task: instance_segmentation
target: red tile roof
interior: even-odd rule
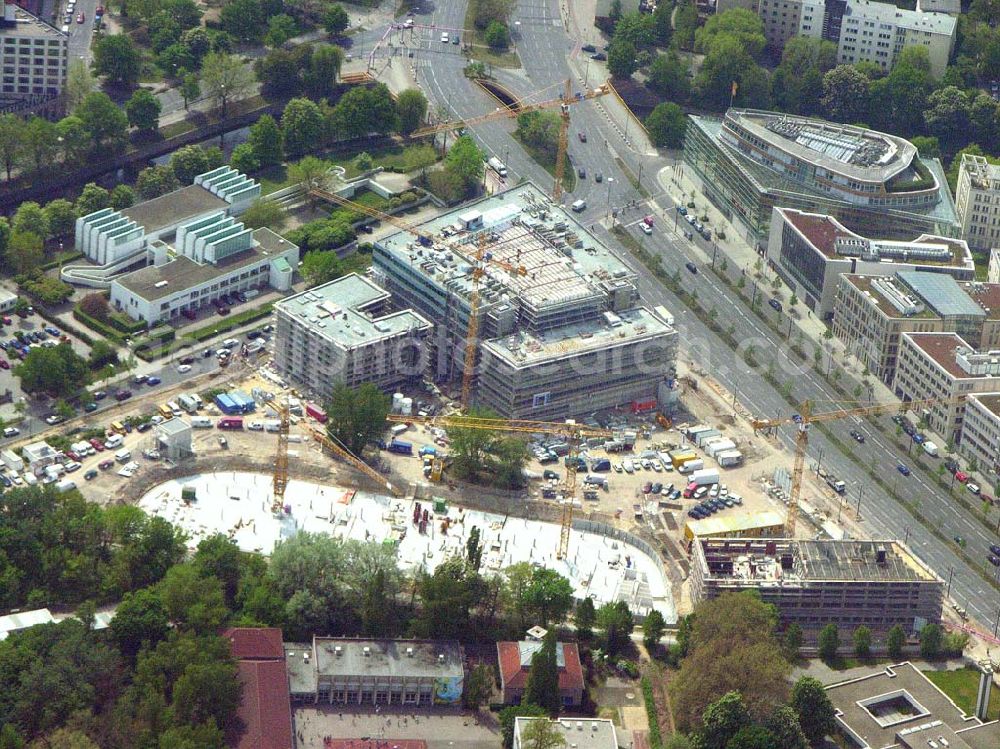
[[[499,665],[503,684],[505,688],[526,688],[529,666],[522,667],[519,648],[517,642],[497,642]],[[574,643],[557,643],[557,647],[562,647],[563,651],[565,667],[559,671],[559,690],[582,690],[585,686],[583,673],[579,655],[578,646]]]
[[[835,240],[840,237],[848,237],[861,238],[848,230],[833,217],[825,215],[803,213],[790,209],[782,209],[785,220],[802,234],[816,249],[829,257],[836,257]]]
[[[279,659],[284,661],[285,655],[282,642],[282,631],[278,628],[229,628],[223,632],[223,636],[230,641],[233,657],[237,659]]]
[[[238,711],[243,730],[234,741],[228,743],[236,749],[293,749],[291,713],[287,674],[284,660],[239,660],[238,665],[238,676],[243,687],[242,699]]]
[[[409,739],[331,739],[324,739],[324,749],[427,749],[425,740]]]

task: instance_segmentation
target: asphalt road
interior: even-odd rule
[[[640,199],[615,161],[621,158],[635,175],[642,164],[644,182],[662,211],[641,202],[621,217],[635,237],[660,254],[665,269],[678,270],[685,286],[702,300],[717,300],[717,322],[743,344],[737,353],[637,262],[603,228],[597,231],[639,273],[641,294],[647,306],[662,304],[674,311],[684,355],[709,372],[751,412],[763,416],[789,415],[793,410],[781,393],[745,363],[742,353],[753,344],[760,362],[776,361],[778,380],[789,382],[795,400],[839,401],[843,398],[809,368],[801,368],[789,359],[787,345],[703,265],[712,250],[698,235],[699,251],[674,228],[671,200],[656,193],[654,174],[667,163],[663,158],[631,150],[595,101],[573,106],[569,153],[575,167],[584,166],[588,175],[563,202],[584,198],[589,206],[579,218],[593,226],[612,208]],[[988,545],[998,540],[918,472],[904,478],[895,468],[901,461],[913,468],[913,460],[865,424],[860,427],[869,435],[867,443],[848,458],[816,428],[810,433],[810,464],[822,457],[822,465],[848,484],[847,502],[856,507],[860,495],[862,521],[873,537],[904,538],[950,585],[950,597],[991,630],[1000,609],[1000,595],[957,555],[953,543],[941,541],[911,516],[904,506],[869,480],[869,466],[919,503],[920,514],[947,538],[962,536],[967,542],[966,552],[986,567]],[[522,96],[542,89],[536,100],[557,95],[564,80],[572,77],[575,90],[581,88],[566,59],[578,51],[562,25],[556,0],[534,0],[520,3],[512,20],[521,22],[514,39],[525,73],[493,69],[496,78]],[[433,107],[445,105],[455,118],[478,116],[495,108],[497,103],[461,73],[466,61],[453,45],[441,45],[438,32],[415,34],[414,58],[399,58],[414,62]],[[508,120],[475,125],[473,135],[488,154],[500,157],[511,171],[510,184],[525,176],[547,189],[553,182],[510,135],[514,125]],[[416,17],[418,22],[457,29],[465,16],[462,0],[444,0]],[[844,444],[855,446],[847,433],[860,422],[829,422],[828,426]],[[659,216],[652,237],[643,235],[634,224],[647,212]],[[375,32],[356,38],[357,53],[370,51]],[[598,63],[589,63],[589,85],[600,79]],[[778,437],[791,449],[793,432],[785,428]],[[696,276],[684,267],[691,260],[702,269]],[[586,132],[588,141],[581,144],[576,133]],[[597,184],[593,178],[603,172],[605,183]]]

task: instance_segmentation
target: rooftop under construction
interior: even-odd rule
[[[432,499],[417,501],[382,496],[340,487],[290,480],[284,497],[285,511],[277,516],[272,510],[272,477],[263,474],[220,472],[201,474],[165,482],[148,491],[138,503],[143,510],[166,519],[187,531],[192,548],[202,539],[220,533],[232,539],[245,551],[269,554],[277,543],[301,531],[327,534],[337,538],[392,544],[397,550],[399,564],[403,570],[429,569],[456,554],[464,554],[471,529],[478,526],[483,543],[482,572],[495,575],[515,563],[528,562],[553,569],[570,579],[576,598],[592,597],[596,606],[619,600],[625,601],[634,613],[641,615],[656,607],[669,623],[676,620],[671,588],[660,561],[624,540],[602,534],[601,528],[574,520],[567,558],[557,559],[560,525],[471,510]]]

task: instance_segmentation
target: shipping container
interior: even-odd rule
[[[63,493],[76,489],[77,487],[74,481],[70,480],[64,480],[56,482],[55,486],[56,491]]]
[[[243,429],[243,419],[239,417],[222,417],[217,422],[217,427],[220,429],[239,430]]]
[[[740,465],[743,461],[743,455],[737,450],[729,450],[717,454],[716,459],[720,467],[728,468]]]
[[[437,456],[437,450],[435,446],[429,445],[425,445],[420,448],[419,454],[422,456]]]
[[[387,447],[388,451],[398,454],[407,455],[412,455],[412,443],[396,440],[392,440]]]
[[[280,431],[281,424],[280,420],[264,420],[264,431],[272,433],[276,433]]]
[[[320,423],[326,423],[328,418],[326,412],[321,407],[316,404],[310,402],[305,405],[306,414]]]
[[[674,468],[679,469],[686,463],[693,460],[696,460],[698,457],[696,453],[686,450],[675,450],[668,453],[672,464]]]
[[[657,403],[656,399],[648,399],[650,400],[637,401],[633,401],[631,405],[631,413],[636,414],[643,413],[651,411],[655,411],[657,407]]]
[[[407,424],[395,424],[390,430],[393,437],[396,437],[405,432],[410,428]]]
[[[717,458],[720,453],[731,451],[736,449],[736,444],[730,439],[722,438],[712,442],[705,447],[706,451],[712,458]]]
[[[714,429],[710,429],[702,432],[695,436],[694,441],[698,447],[703,447],[713,438],[721,436],[721,431]]]

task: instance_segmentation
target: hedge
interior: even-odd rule
[[[206,340],[218,334],[226,333],[236,327],[262,319],[270,315],[274,304],[269,302],[260,307],[230,316],[196,330],[184,333],[183,337],[192,339],[199,342]]]
[[[662,749],[662,738],[660,727],[658,712],[653,693],[653,688],[648,676],[643,676],[641,680],[641,685],[649,727],[649,741],[650,749]]]
[[[44,272],[57,268],[61,265],[70,262],[83,258],[85,253],[81,252],[68,252],[55,259],[42,264],[38,268],[39,271]]]
[[[79,303],[73,308],[73,317],[96,332],[109,339],[121,345],[124,345],[126,335],[110,326],[83,312],[79,307]]]

